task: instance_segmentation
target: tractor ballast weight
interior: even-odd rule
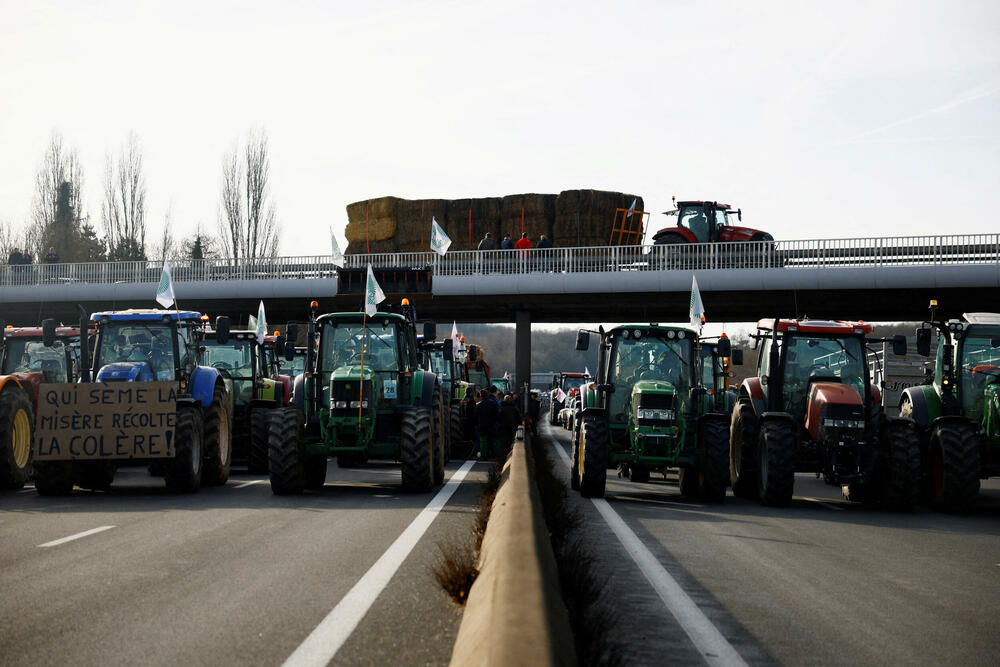
[[[635,482],[648,482],[650,471],[679,468],[681,492],[711,502],[723,502],[728,482],[728,416],[713,411],[713,401],[702,382],[703,372],[697,332],[689,328],[652,325],[629,325],[596,332],[600,337],[597,378],[581,387],[575,424],[571,485],[587,498],[604,496],[607,468],[615,468]],[[578,333],[577,350],[589,347],[589,331]]]
[[[866,343],[874,327],[862,322],[800,320],[772,318],[760,320],[753,341],[764,348],[758,356],[758,375],[742,382],[732,413],[730,428],[730,481],[736,495],[759,499],[766,504],[780,506],[789,504],[794,492],[794,472],[813,472],[831,484],[840,485],[848,498],[908,512],[916,502],[918,447],[916,431],[904,420],[885,417],[881,410],[880,389],[870,384]],[[905,347],[905,340],[893,339],[894,353],[898,354],[900,342]]]
[[[917,331],[917,347],[920,354],[927,356],[931,353],[932,331],[938,331],[938,344],[934,373],[930,384],[907,388],[900,397],[900,415],[914,422],[920,435],[921,465],[921,495],[939,509],[951,512],[968,512],[974,508],[982,479],[1000,475],[1000,313],[964,313],[962,320],[946,320],[936,317],[936,302],[932,301],[930,318]]]

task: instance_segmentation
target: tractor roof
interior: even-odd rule
[[[637,324],[626,324],[614,327],[609,331],[616,332],[637,330],[646,331],[683,331],[697,339],[697,333],[690,327],[682,325]]]
[[[229,333],[229,339],[244,340],[251,339],[255,340],[257,336],[256,332],[251,330],[231,330]],[[195,332],[206,340],[215,340],[217,335],[217,331],[213,331]]]
[[[190,311],[174,311],[154,309],[127,309],[129,310],[94,312],[89,319],[93,321],[107,320],[112,321],[160,321],[164,319],[186,321],[201,321],[201,313]]]
[[[3,333],[4,337],[11,338],[42,338],[42,327],[7,327]],[[79,337],[79,327],[56,327],[56,337],[62,338]]]
[[[586,373],[574,372],[561,372],[560,375],[564,377],[590,377],[590,375]]]
[[[783,332],[789,331],[807,333],[830,334],[850,335],[859,334],[870,334],[875,330],[871,323],[848,321],[830,321],[803,319],[779,319],[777,330]],[[756,328],[769,331],[774,329],[774,318],[766,318],[758,321]]]
[[[341,313],[333,313],[321,315],[316,321],[328,321],[361,322],[364,318],[363,312],[343,312]],[[366,317],[368,321],[390,319],[405,322],[409,321],[403,315],[396,313],[378,312],[373,315]]]
[[[728,210],[732,207],[729,205],[716,202],[695,200],[689,201],[680,201],[676,202],[678,207],[685,206],[695,205],[714,204],[717,209]]]
[[[996,313],[977,312],[975,313],[963,313],[963,317],[968,324],[976,324],[1000,325],[1000,314]]]

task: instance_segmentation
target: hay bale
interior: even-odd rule
[[[370,223],[372,218],[380,218],[394,217],[396,214],[396,206],[400,199],[396,197],[389,196],[359,201],[347,205],[348,220],[352,222],[357,221],[365,222],[366,216]]]
[[[491,198],[481,198],[452,200],[448,202],[447,221],[446,232],[453,241],[451,250],[464,250],[475,249],[487,232],[492,233],[494,238],[498,239],[500,224],[500,208],[501,198],[493,197]]]
[[[515,240],[519,237],[522,230],[522,214],[523,216],[523,229],[535,244],[543,233],[551,238],[555,215],[555,209],[556,195],[536,194],[522,194],[504,196],[501,202],[500,237],[505,233],[510,233]]]
[[[568,246],[581,245],[609,245],[616,208],[628,208],[633,200],[637,200],[636,206],[640,211],[643,206],[642,198],[625,193],[593,190],[568,190],[560,193],[556,201],[555,218],[552,237],[555,244],[561,246]]]

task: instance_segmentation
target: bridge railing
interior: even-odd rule
[[[444,276],[599,272],[604,273],[657,270],[774,269],[979,264],[1000,262],[1000,234],[962,235],[746,242],[730,243],[532,249],[528,250],[454,251],[442,256],[429,252],[346,255],[341,268],[362,271],[370,262],[376,268],[432,270],[433,275]],[[291,280],[335,277],[338,269],[329,256],[290,256],[245,261],[226,258],[169,261],[175,281],[223,281],[270,279]],[[0,265],[0,287],[72,284],[157,283],[161,275],[162,260],[24,265]]]

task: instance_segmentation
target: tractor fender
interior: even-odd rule
[[[858,391],[853,386],[832,382],[815,382],[810,385],[807,403],[805,426],[811,437],[815,440],[819,437],[819,429],[823,416],[823,408],[828,405],[843,405],[862,406],[862,400]]]
[[[149,364],[144,361],[125,361],[110,363],[104,366],[99,370],[96,376],[96,382],[118,381],[133,382],[150,382],[156,379]]]
[[[584,406],[584,410],[590,407],[596,406],[597,402],[597,393],[593,383],[587,383],[581,387],[579,405]]]
[[[189,390],[192,398],[204,408],[212,405],[215,387],[219,384],[225,385],[217,369],[210,367],[202,366],[198,366],[193,370],[189,384]]]
[[[294,379],[293,387],[291,395],[291,403],[297,412],[304,415],[305,409],[305,374],[301,374]]]
[[[418,405],[430,408],[433,406],[433,397],[437,387],[437,378],[436,374],[422,371],[413,372],[412,389],[412,405]]]
[[[280,398],[276,393],[276,399],[278,399],[280,405],[285,406],[289,405],[293,389],[291,376],[279,374],[276,379],[280,386]]]
[[[660,230],[654,235],[653,240],[654,245],[669,244],[676,243],[680,244],[691,243],[697,243],[697,239],[692,232],[684,228],[678,227],[672,227]]]
[[[920,385],[905,389],[901,395],[899,407],[908,401],[912,408],[913,421],[921,428],[928,428],[943,412],[940,398],[932,385]]]
[[[741,384],[738,391],[738,398],[748,398],[751,402],[755,414],[761,415],[766,409],[766,400],[763,391],[761,380],[759,377],[751,377],[744,380]]]

